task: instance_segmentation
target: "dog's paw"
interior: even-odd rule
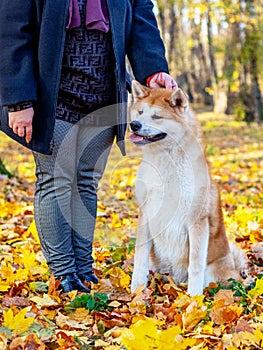
[[[197,287],[189,286],[188,284],[187,293],[188,294],[191,296],[202,295],[203,293],[203,288],[201,287]]]
[[[136,293],[136,290],[141,289],[147,288],[146,287],[146,283],[143,281],[137,281],[132,279],[131,288],[130,286],[131,293]]]

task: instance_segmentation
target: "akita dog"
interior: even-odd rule
[[[162,273],[169,273],[177,284],[183,282],[188,282],[188,294],[193,295],[203,294],[203,288],[211,282],[223,282],[231,278],[238,280],[245,277],[245,261],[244,254],[234,243],[230,244],[225,231],[219,193],[211,178],[203,144],[201,130],[194,114],[189,108],[188,98],[181,89],[171,91],[164,89],[151,89],[143,86],[134,80],[132,86],[133,103],[130,109],[130,117],[131,141],[138,145],[142,145],[143,158],[137,174],[136,187],[135,191],[140,210],[135,251],[134,266],[131,288],[132,292],[142,284],[146,285],[149,270]]]

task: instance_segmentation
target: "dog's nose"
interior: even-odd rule
[[[134,132],[138,131],[142,126],[142,124],[138,121],[132,121],[130,124],[131,130]]]

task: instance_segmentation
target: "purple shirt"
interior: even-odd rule
[[[106,33],[109,31],[109,15],[106,0],[87,0],[86,7],[86,25],[87,29],[95,29],[100,30]],[[69,22],[67,26],[67,29],[75,28],[80,26],[81,22],[80,15],[78,0],[70,0],[69,11]]]

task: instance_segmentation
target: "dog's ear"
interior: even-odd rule
[[[133,98],[135,101],[144,97],[148,96],[149,94],[149,88],[146,87],[140,84],[138,81],[134,80],[132,82],[132,94]]]
[[[187,109],[189,105],[188,101],[189,97],[179,88],[175,90],[172,95],[169,102],[171,106],[178,110],[179,113],[181,114]]]

